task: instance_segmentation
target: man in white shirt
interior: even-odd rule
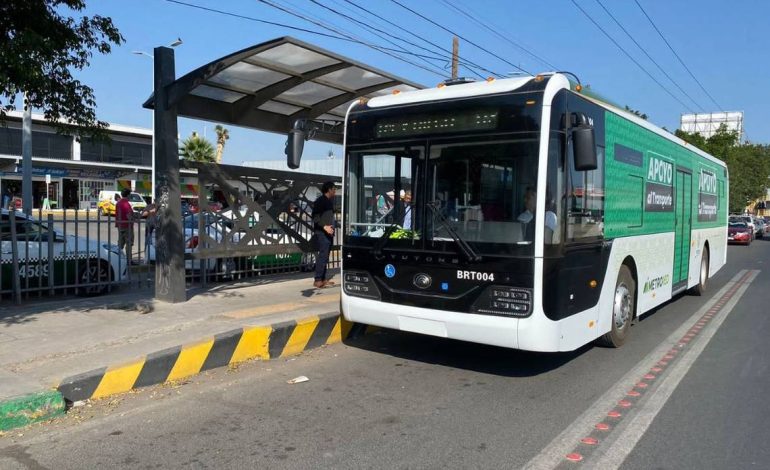
[[[525,211],[520,214],[517,218],[518,221],[525,225],[524,232],[526,240],[534,240],[534,225],[530,223],[534,220],[536,208],[536,199],[537,194],[534,188],[530,187],[527,187],[524,198],[525,207]],[[547,210],[545,213],[545,227],[550,229],[550,233],[546,234],[551,236],[557,227],[557,219],[556,215],[553,211]]]
[[[404,205],[404,213],[403,228],[410,230],[412,229],[412,194],[411,190],[407,190],[403,192],[402,200]]]

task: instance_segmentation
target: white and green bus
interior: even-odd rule
[[[626,341],[632,320],[684,291],[703,292],[709,279],[726,263],[728,174],[724,163],[646,121],[584,93],[562,73],[442,85],[436,88],[382,96],[352,104],[346,120],[342,263],[342,314],[350,321],[430,335],[533,351],[569,351],[595,340],[617,347]]]

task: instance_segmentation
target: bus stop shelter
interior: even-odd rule
[[[186,301],[184,247],[180,199],[179,170],[178,116],[283,134],[287,134],[300,122],[315,129],[314,139],[337,144],[342,144],[345,113],[353,101],[401,91],[420,89],[420,85],[291,37],[281,37],[241,50],[208,63],[177,79],[175,72],[174,50],[168,47],[159,47],[154,49],[154,93],[142,106],[154,110],[154,161],[156,180],[153,190],[158,209],[156,235],[157,242],[155,289],[156,299],[171,302]]]

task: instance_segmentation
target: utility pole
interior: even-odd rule
[[[28,100],[26,92],[24,94],[24,105],[22,131],[22,150],[23,170],[22,187],[23,209],[24,213],[28,216],[32,215],[33,205],[32,176],[32,113],[31,106]]]
[[[456,79],[458,76],[458,66],[459,44],[459,40],[457,36],[454,36],[453,39],[452,57],[451,74],[451,79]]]

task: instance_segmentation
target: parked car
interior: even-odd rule
[[[731,217],[728,223],[728,243],[743,244],[750,245],[753,239],[753,228],[745,221],[740,218]]]
[[[197,213],[188,215],[183,218],[185,256],[185,269],[194,272],[204,269],[208,271],[228,274],[235,270],[259,270],[280,267],[296,267],[303,271],[312,271],[315,267],[315,253],[282,253],[266,254],[249,257],[227,258],[199,260],[192,257],[198,251],[201,241],[199,237],[200,223],[202,217],[205,232],[215,241],[220,242],[226,238],[234,244],[240,243],[248,232],[235,230],[232,211],[227,211],[218,215]],[[266,241],[291,244],[289,237],[278,228],[267,228],[263,237]],[[148,239],[147,258],[149,262],[156,262],[156,240],[154,235]],[[256,213],[248,218],[248,223],[251,227],[258,222],[259,217]],[[246,242],[246,246],[256,245],[255,241],[251,240]],[[245,208],[241,207],[241,216],[246,218]]]
[[[19,277],[23,287],[39,287],[48,286],[49,276],[53,276],[53,287],[64,286],[73,287],[77,284],[92,284],[78,289],[80,295],[94,295],[103,293],[110,283],[116,283],[125,280],[128,275],[128,261],[117,245],[102,242],[74,235],[65,236],[57,230],[49,230],[47,224],[41,222],[20,212],[14,213],[16,238],[13,239],[11,229],[11,213],[4,208],[0,213],[0,238],[2,245],[0,262],[2,290],[12,290],[13,277]],[[19,272],[13,273],[13,257],[14,251],[19,261]],[[51,253],[54,258],[49,262]]]
[[[16,210],[21,211],[23,208],[23,201],[22,197],[14,196],[9,199],[8,207],[3,207],[2,209]]]
[[[751,231],[752,240],[757,238],[758,232],[758,228],[754,218],[750,215],[746,214],[733,214],[729,216],[729,220],[742,220],[751,228],[750,233]]]
[[[98,214],[114,216],[116,212],[116,204],[121,198],[121,191],[115,191],[101,190],[98,196],[99,201],[97,206]],[[131,206],[134,212],[138,213],[145,209],[147,205],[144,199],[138,193],[132,192],[128,198]]]

